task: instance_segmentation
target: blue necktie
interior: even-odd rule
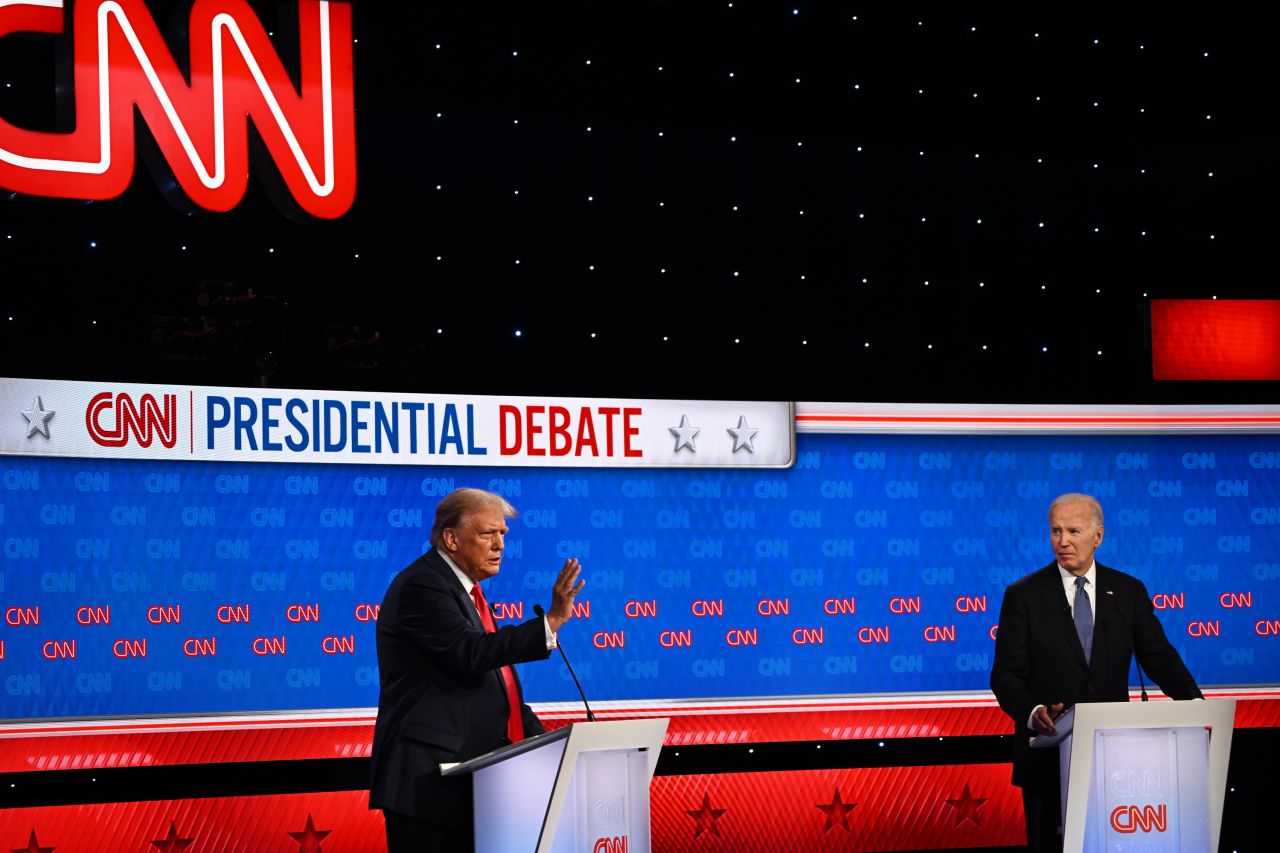
[[[1078,576],[1075,581],[1076,589],[1073,607],[1074,623],[1083,649],[1086,662],[1090,662],[1093,630],[1093,616],[1088,596],[1085,590],[1086,578]]]

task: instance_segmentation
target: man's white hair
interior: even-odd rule
[[[1059,496],[1053,500],[1049,508],[1051,514],[1055,508],[1082,503],[1087,504],[1096,526],[1101,529],[1104,525],[1104,517],[1101,505],[1093,496],[1082,493],[1066,493]]]

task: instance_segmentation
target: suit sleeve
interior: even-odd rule
[[[1177,651],[1168,640],[1161,624],[1155,615],[1151,599],[1145,586],[1141,581],[1137,581],[1137,591],[1134,605],[1133,640],[1135,655],[1139,663],[1166,695],[1174,699],[1204,698],[1201,692]]]
[[[1033,695],[1030,686],[1031,673],[1030,650],[1030,615],[1025,598],[1021,591],[1011,587],[1006,590],[1000,611],[993,667],[990,678],[990,686],[1000,706],[1019,726],[1024,728],[1033,709],[1042,702]]]
[[[521,707],[523,727],[526,736],[544,733],[546,730],[542,723],[529,706],[530,705],[522,703]]]
[[[440,579],[424,574],[406,585],[401,594],[399,618],[404,637],[429,655],[433,661],[458,675],[475,677],[508,665],[548,658],[542,620],[539,616],[516,626],[505,626],[494,633],[485,633],[460,611],[457,599],[443,586]]]

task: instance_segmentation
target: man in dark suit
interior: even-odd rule
[[[1029,851],[1060,851],[1062,847],[1058,748],[1030,749],[1029,738],[1042,733],[1055,733],[1053,718],[1065,708],[1083,702],[1128,701],[1130,660],[1136,655],[1140,665],[1170,698],[1178,699],[1203,698],[1195,682],[1161,628],[1145,585],[1134,577],[1095,563],[1094,554],[1104,535],[1102,507],[1092,496],[1072,493],[1056,497],[1049,510],[1050,535],[1056,561],[1008,586],[1002,604],[990,685],[1002,709],[1013,719],[1015,730],[1013,784],[1022,787]]]
[[[432,549],[394,577],[381,605],[376,634],[381,689],[373,742],[370,807],[384,809],[389,852],[471,851],[473,832],[470,778],[443,778],[437,765],[464,761],[545,730],[523,699],[512,664],[547,658],[556,643],[556,633],[572,617],[574,600],[586,581],[579,582],[580,565],[576,559],[567,560],[556,581],[547,615],[496,630],[479,582],[499,573],[507,529],[506,520],[517,513],[503,497],[477,489],[458,489],[438,504],[431,536]]]

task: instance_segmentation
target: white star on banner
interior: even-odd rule
[[[38,432],[46,438],[50,438],[48,422],[55,414],[54,410],[43,410],[41,398],[37,396],[34,409],[21,411],[28,424],[27,438],[31,437]]]
[[[745,416],[740,416],[737,428],[726,428],[734,440],[733,451],[735,453],[739,450],[744,448],[749,452],[754,453],[754,441],[759,429],[749,427]]]
[[[682,448],[687,447],[692,452],[696,453],[696,448],[694,442],[695,439],[700,432],[700,428],[690,426],[688,416],[682,414],[680,425],[676,427],[669,428],[670,432],[677,437],[674,452],[678,453]]]

